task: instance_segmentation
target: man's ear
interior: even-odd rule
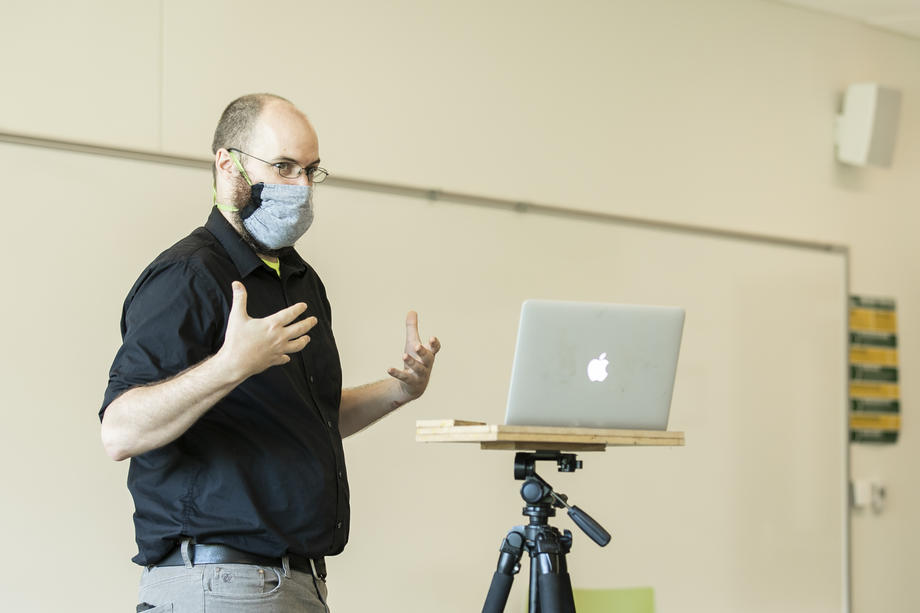
[[[233,175],[238,173],[233,160],[228,149],[222,148],[215,153],[215,164],[216,172],[220,175]]]

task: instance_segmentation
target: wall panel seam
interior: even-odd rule
[[[847,257],[850,249],[847,245],[705,226],[626,216],[564,206],[544,204],[399,184],[375,181],[330,174],[326,184],[335,187],[393,195],[399,195],[436,202],[444,202],[572,219],[700,235],[842,254]],[[209,170],[212,163],[211,159],[108,146],[75,141],[69,141],[0,131],[0,142],[116,158]]]

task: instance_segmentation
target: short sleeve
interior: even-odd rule
[[[122,344],[111,366],[108,384],[99,414],[101,420],[107,406],[121,394],[131,388],[161,381],[180,373],[215,353],[223,342],[229,306],[228,298],[211,275],[188,260],[152,265],[141,275],[126,299],[122,316]]]

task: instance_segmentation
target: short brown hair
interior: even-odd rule
[[[216,154],[220,148],[236,148],[244,150],[248,147],[250,136],[254,125],[266,103],[272,100],[291,102],[280,96],[267,93],[257,93],[242,96],[231,102],[224,110],[216,127],[212,143],[212,153]]]

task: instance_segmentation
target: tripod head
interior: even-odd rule
[[[521,490],[521,497],[529,504],[524,509],[523,513],[531,518],[531,524],[546,525],[547,518],[555,515],[554,508],[566,508],[568,514],[579,528],[601,547],[609,543],[611,536],[601,525],[578,507],[569,505],[565,494],[557,493],[553,490],[552,486],[536,473],[535,466],[536,461],[556,461],[559,472],[573,472],[583,466],[574,453],[564,453],[556,451],[537,451],[535,452],[518,452],[515,457],[514,470],[515,479],[524,481]]]

